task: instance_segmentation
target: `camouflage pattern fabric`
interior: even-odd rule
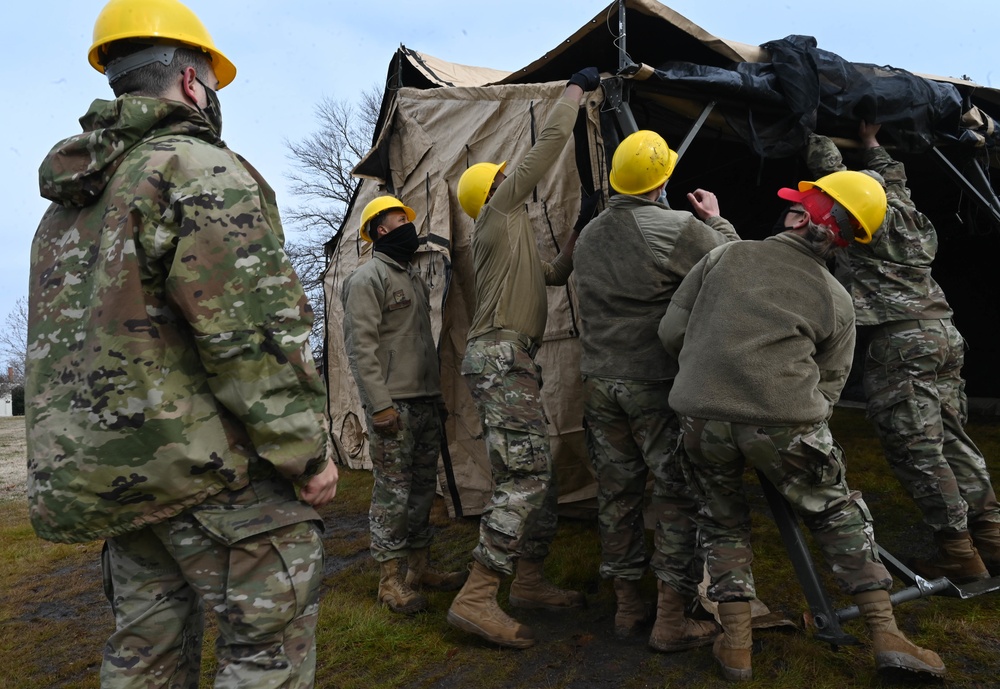
[[[781,493],[811,531],[843,592],[850,593],[890,588],[892,578],[877,557],[871,516],[859,492],[848,489],[842,450],[834,440],[825,421],[798,427],[767,427],[680,416],[685,454],[683,465],[691,488],[701,503],[697,521],[711,581],[707,595],[710,600],[722,602],[754,599],[756,592],[751,566],[753,557],[750,540],[751,520],[743,482],[746,463],[759,470]]]
[[[557,526],[557,493],[546,421],[540,395],[541,377],[539,368],[525,350],[513,343],[484,340],[468,342],[461,370],[480,415],[494,482],[494,492],[481,517],[479,543],[472,553],[475,559],[492,570],[512,574],[516,559],[520,557],[537,561],[546,557]]]
[[[924,319],[874,327],[866,358],[864,381],[868,415],[874,423],[887,459],[894,473],[921,510],[925,522],[936,531],[965,531],[969,521],[1000,521],[1000,510],[983,455],[963,429],[967,418],[967,400],[961,372],[964,361],[965,341],[950,319],[930,320]]]
[[[381,562],[406,556],[411,550],[429,547],[432,537],[429,516],[436,492],[437,461],[441,446],[442,432],[439,400],[408,400],[395,400],[394,405],[400,416],[403,428],[392,435],[382,435],[376,432],[368,416],[368,429],[374,481],[369,517],[371,538],[370,551],[376,561]]]
[[[283,235],[273,192],[251,167],[225,147],[199,112],[179,102],[125,95],[114,101],[97,100],[81,121],[85,132],[57,144],[39,169],[42,196],[54,201],[42,219],[32,244],[26,377],[29,506],[32,524],[42,539],[75,542],[120,535],[172,517],[218,493],[247,485],[251,464],[301,485],[325,467],[327,447],[324,413],[326,395],[307,343],[314,316],[283,248]]]
[[[874,423],[890,467],[921,510],[925,522],[934,530],[965,531],[969,521],[1000,521],[1000,510],[982,454],[964,430],[967,414],[967,403],[961,371],[964,361],[965,342],[951,321],[952,310],[930,271],[939,245],[936,231],[929,219],[917,210],[906,184],[905,167],[880,146],[864,151],[866,167],[880,175],[885,183],[888,207],[884,222],[869,245],[854,243],[838,256],[837,275],[853,296],[858,326],[871,326],[863,380],[869,417]],[[810,169],[818,175],[844,168],[837,148],[828,138],[812,135],[807,154]]]
[[[315,631],[324,566],[324,553],[314,511],[296,500],[292,486],[280,478],[274,481],[254,482],[238,491],[224,491],[181,515],[106,541],[103,562],[105,590],[115,615],[116,630],[105,647],[100,686],[105,689],[197,688],[199,684],[204,607],[214,611],[218,624],[216,689],[279,687],[305,689],[313,687],[316,658]]]
[[[858,326],[918,318],[948,318],[953,314],[942,290],[931,274],[931,267],[938,248],[938,240],[935,228],[928,218],[918,211],[910,196],[904,165],[893,159],[883,147],[864,150],[865,166],[883,179],[888,205],[885,219],[869,244],[851,243],[846,251],[837,252],[835,273],[853,297]],[[839,150],[829,138],[811,134],[806,154],[808,168],[817,178],[844,168]]]
[[[668,404],[670,381],[646,382],[585,376],[583,380],[588,452],[598,478],[598,518],[602,549],[601,577],[638,580],[646,570],[647,562],[643,509],[648,475],[653,476],[653,493],[650,508],[655,518],[654,549],[650,564],[657,577],[686,597],[695,596],[703,571],[703,559],[696,554],[696,530],[693,520],[696,505],[687,486],[678,453],[682,452],[678,419]]]

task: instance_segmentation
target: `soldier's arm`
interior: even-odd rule
[[[327,434],[323,423],[327,392],[314,364],[309,343],[313,314],[300,283],[282,247],[280,229],[271,227],[276,211],[267,207],[253,178],[232,155],[219,149],[209,150],[199,169],[182,169],[170,179],[172,206],[163,210],[163,225],[174,228],[174,248],[165,287],[170,304],[191,329],[213,396],[245,427],[258,453],[286,477],[301,484],[325,470],[327,463]]]
[[[834,406],[839,399],[851,371],[856,338],[855,315],[853,304],[847,295],[843,294],[839,298],[835,296],[834,303],[837,325],[833,333],[827,340],[817,344],[814,359],[819,369],[820,379],[817,385],[818,391],[830,402],[828,415],[832,414]]]
[[[813,133],[809,136],[805,153],[807,166],[813,178],[817,179],[831,173],[846,170],[841,153],[833,141],[825,136]]]
[[[542,130],[532,147],[523,159],[499,186],[489,202],[490,207],[507,214],[525,201],[542,178],[553,165],[572,133],[579,109],[579,104],[584,92],[577,86],[569,86],[560,100],[556,102]]]
[[[683,346],[691,313],[703,282],[705,273],[710,269],[710,262],[711,253],[702,257],[691,269],[684,278],[673,295],[667,309],[658,326],[658,336],[668,354],[675,359],[679,359],[679,354]]]

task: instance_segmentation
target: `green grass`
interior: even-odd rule
[[[717,676],[709,647],[666,656],[647,651],[644,636],[623,642],[612,638],[613,590],[597,576],[600,553],[593,519],[563,519],[545,567],[550,580],[588,592],[589,608],[567,613],[514,612],[518,618],[534,627],[541,641],[533,648],[521,652],[499,650],[449,626],[444,617],[454,593],[429,593],[430,611],[410,617],[397,616],[376,604],[377,567],[368,554],[367,513],[372,481],[369,473],[343,469],[336,502],[322,511],[327,527],[325,541],[329,560],[318,631],[318,687],[338,689],[489,689],[586,688],[590,687],[714,689],[731,686]],[[23,500],[0,501],[0,668],[0,687],[14,689],[45,687],[97,688],[101,648],[114,623],[100,587],[99,544],[57,545],[35,539],[29,525]],[[939,651],[949,667],[945,683],[909,683],[905,686],[941,686],[964,689],[982,689],[1000,685],[1000,598],[999,594],[964,601],[936,596],[902,604],[896,609],[900,627],[913,641]],[[837,689],[896,686],[892,679],[876,675],[868,646],[843,647],[836,651],[801,628],[790,631],[767,630],[755,632],[754,680],[743,687],[786,689]],[[915,508],[889,471],[862,411],[840,408],[832,419],[834,434],[847,453],[849,485],[862,491],[875,518],[876,539],[899,556],[930,546]],[[800,625],[808,606],[752,474],[746,476],[754,510],[755,576],[761,601]],[[431,518],[438,530],[431,554],[439,565],[451,569],[465,567],[478,536],[478,519],[449,520],[440,499]],[[969,431],[986,455],[996,476],[1000,471],[1000,420],[991,419],[970,425]],[[201,686],[211,687],[213,630],[209,627]],[[816,558],[828,590],[838,606],[847,603]],[[846,622],[845,631],[866,639],[861,621]],[[656,587],[648,576],[641,588],[651,598]],[[506,609],[509,581],[501,587],[500,602]]]

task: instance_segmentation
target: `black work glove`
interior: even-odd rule
[[[573,229],[578,232],[582,230],[598,213],[598,209],[599,203],[603,195],[601,189],[596,189],[590,196],[581,190],[581,202],[579,214]]]
[[[573,74],[569,80],[567,85],[577,85],[585,92],[593,91],[599,87],[601,82],[600,74],[596,67],[588,67]]]

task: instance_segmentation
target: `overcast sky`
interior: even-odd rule
[[[275,188],[282,210],[297,204],[284,181],[291,166],[285,142],[302,140],[316,129],[315,107],[323,98],[350,99],[384,79],[390,59],[399,44],[452,62],[510,70],[524,66],[546,53],[607,7],[611,0],[505,0],[501,2],[457,2],[453,0],[186,0],[207,27],[217,47],[238,67],[237,80],[220,92],[226,142],[253,163]],[[92,28],[105,0],[40,0],[8,4],[0,30],[7,103],[0,115],[6,139],[1,170],[8,219],[0,259],[0,328],[18,298],[27,294],[30,241],[47,203],[38,196],[37,167],[54,142],[79,132],[78,120],[94,99],[112,97],[104,77],[90,67],[85,56],[92,42]],[[852,61],[890,65],[916,72],[958,77],[965,75],[986,86],[1000,86],[995,45],[1000,18],[1000,1],[974,0],[954,5],[926,0],[839,0],[835,2],[738,2],[734,0],[676,0],[664,3],[714,35],[754,45],[793,34],[814,35],[820,47]]]

